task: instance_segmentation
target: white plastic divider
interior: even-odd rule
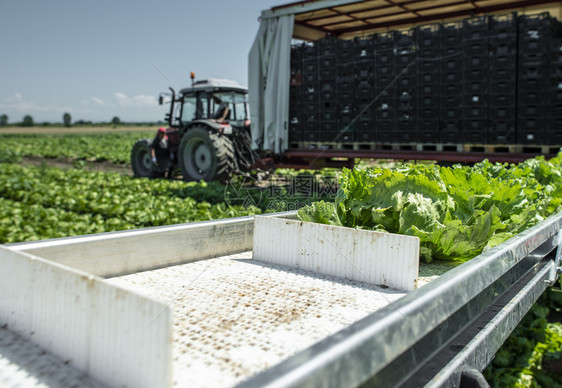
[[[169,387],[171,383],[172,312],[165,304],[110,284],[100,278],[26,253],[14,251],[0,245],[0,326],[7,325],[8,329],[36,343],[101,382],[110,386],[131,387]]]
[[[407,291],[415,289],[419,270],[419,238],[415,237],[298,221],[273,217],[255,216],[253,248],[253,259],[311,271],[318,273],[380,285]]]

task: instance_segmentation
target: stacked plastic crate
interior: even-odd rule
[[[516,144],[516,104],[517,98],[516,93],[517,83],[517,16],[515,12],[510,14],[491,16],[489,20],[489,68],[488,81],[489,85],[488,104],[488,143],[493,144]]]
[[[336,72],[337,70],[337,40],[334,38],[326,38],[317,41],[318,69],[318,80],[317,85],[320,122],[320,132],[321,130],[320,140],[326,142],[332,142],[337,141],[337,88],[338,77]]]
[[[354,39],[353,66],[353,85],[355,90],[354,99],[354,115],[356,129],[355,134],[356,140],[360,142],[371,142],[376,140],[375,133],[375,123],[374,106],[372,102],[374,98],[374,82],[375,78],[374,53],[374,36],[369,36],[365,38],[358,38]]]
[[[338,83],[337,84],[337,112],[339,116],[337,121],[338,139],[341,142],[354,141],[357,137],[356,130],[357,126],[355,118],[356,109],[355,96],[355,84],[354,80],[355,74],[354,64],[355,60],[355,42],[352,40],[339,40],[337,50],[338,63],[337,70]],[[368,133],[364,133],[364,138],[358,140],[372,141]]]
[[[374,96],[376,99],[374,104],[376,123],[376,138],[377,142],[388,143],[396,141],[396,120],[398,115],[396,107],[396,93],[397,95],[396,82],[392,82],[397,75],[397,62],[395,46],[394,32],[378,34],[375,41],[375,91]]]
[[[289,109],[289,140],[294,143],[303,141],[303,127],[302,122],[303,118],[302,111],[303,105],[301,101],[303,97],[302,86],[303,81],[302,66],[302,57],[303,45],[292,45],[291,50],[291,57],[290,61],[291,71]]]
[[[438,59],[440,55],[440,24],[430,24],[416,27],[416,44],[418,51],[416,63],[417,79],[416,92],[417,124],[419,141],[423,143],[434,143],[439,142],[439,129],[440,95],[439,90],[440,80],[439,63]]]
[[[547,86],[547,99],[548,103],[546,117],[546,123],[549,134],[546,139],[546,144],[562,144],[562,23],[556,20],[552,20],[553,33],[552,38],[550,43]]]
[[[419,139],[417,128],[417,71],[416,62],[417,54],[415,36],[415,29],[407,30],[395,32],[396,68],[399,77],[396,80],[396,96],[397,118],[396,141],[402,143],[417,142]]]
[[[463,113],[462,109],[463,99],[462,87],[463,83],[463,50],[462,31],[463,23],[460,21],[442,24],[440,31],[440,50],[441,54],[439,63],[440,65],[440,100],[441,104],[440,121],[440,134],[439,138],[441,143],[459,143],[463,141],[462,130],[462,118]]]
[[[320,141],[320,108],[318,94],[318,63],[317,46],[312,43],[307,43],[303,45],[302,54],[303,54],[302,67],[302,77],[303,81],[302,88],[302,115],[303,137],[303,141]]]
[[[472,143],[485,143],[487,139],[488,115],[488,16],[481,16],[463,20],[463,27],[462,31],[463,41],[463,80],[462,84],[463,96],[463,133],[461,138],[463,142]]]
[[[518,29],[518,95],[517,118],[517,139],[519,144],[545,144],[546,108],[545,104],[546,100],[547,73],[548,43],[550,34],[549,27],[550,14],[545,13],[534,15],[523,15],[519,17]]]

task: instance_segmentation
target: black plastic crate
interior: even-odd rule
[[[313,130],[305,129],[302,135],[303,141],[307,142],[316,141],[321,141],[321,131],[317,129],[318,130]]]
[[[517,111],[518,117],[523,117],[540,118],[544,118],[546,112],[544,104],[523,104],[519,103],[517,107]]]
[[[338,77],[343,78],[354,78],[355,74],[354,65],[353,63],[348,63],[344,64],[339,64],[337,67],[337,71]]]
[[[376,134],[374,140],[379,143],[393,143],[395,138],[395,132],[393,129],[389,130],[382,128],[377,127]]]
[[[303,109],[302,111],[304,116],[317,115],[320,109],[319,103],[315,101],[313,102],[306,102],[306,100],[303,104]]]
[[[399,51],[402,48],[411,48],[416,45],[415,32],[416,30],[413,28],[408,30],[396,31],[394,35],[395,44]]]
[[[375,112],[375,116],[377,120],[393,120],[397,117],[397,113],[393,108],[389,107],[385,108],[381,107],[377,107],[376,111]]]
[[[523,90],[519,87],[517,94],[517,101],[518,105],[527,104],[539,104],[545,102],[545,94],[543,90],[538,90],[535,88],[528,90]]]
[[[440,40],[440,32],[441,24],[436,23],[432,24],[421,25],[416,27],[416,41],[417,45],[420,49],[427,48],[438,48]]]
[[[343,60],[355,57],[355,45],[353,40],[337,40],[337,53],[339,60]]]
[[[516,36],[512,36],[508,38],[501,40],[493,40],[489,42],[488,50],[490,54],[490,58],[493,58],[495,56],[517,56],[517,40]]]
[[[393,31],[386,32],[380,33],[376,35],[375,44],[375,51],[377,54],[382,51],[393,51],[396,46],[396,42],[395,37],[397,33]]]
[[[493,144],[515,144],[517,140],[516,137],[516,120],[514,119],[512,120],[489,120],[488,125],[488,143]]]
[[[318,72],[318,61],[317,59],[311,60],[307,60],[309,59],[303,61],[302,67],[302,71],[304,75],[311,74],[317,74]]]
[[[540,117],[540,119],[529,117],[518,117],[517,122],[517,142],[521,144],[544,144],[545,138],[545,127],[546,121]]]
[[[439,56],[434,57],[433,59],[427,58],[420,59],[419,56],[416,63],[416,69],[418,73],[433,73],[438,74],[440,71],[440,62],[434,58],[438,57]]]
[[[440,43],[441,47],[462,47],[462,28],[463,26],[461,21],[456,21],[442,24],[440,31]]]
[[[337,48],[338,43],[336,38],[330,37],[326,38],[322,38],[314,42],[317,48],[317,54],[319,58],[329,57],[337,55]]]
[[[396,59],[395,57],[396,66],[401,69],[407,66],[413,65],[414,63],[417,59],[417,53],[415,52],[410,52],[400,51],[402,52],[397,52]]]
[[[477,105],[473,106],[465,106],[463,109],[463,117],[466,118],[473,118],[486,119],[488,116],[488,106],[486,105]]]
[[[517,78],[517,71],[515,66],[503,67],[498,67],[490,66],[488,70],[488,77],[491,83],[495,81],[513,82],[513,86],[515,89],[515,81]]]
[[[557,117],[555,118],[550,118],[546,120],[546,129],[545,140],[546,144],[553,144],[562,145],[562,117]]]
[[[547,85],[546,78],[541,77],[537,78],[533,77],[520,77],[518,80],[518,91],[528,91],[535,90],[539,91],[540,89],[542,92]]]
[[[303,62],[305,60],[316,60],[317,58],[317,49],[316,45],[312,42],[307,42],[302,45]]]
[[[461,106],[463,101],[462,100],[462,95],[458,93],[456,94],[441,94],[440,96],[441,106],[444,108],[457,108]]]
[[[548,12],[542,12],[544,13],[529,15],[520,15],[518,21],[519,29],[520,31],[533,30],[542,30],[551,28],[552,24],[552,18]]]
[[[438,95],[421,95],[417,94],[417,106],[420,108],[432,108],[437,107],[439,106],[439,102],[440,100]]]
[[[463,120],[462,124],[463,130],[462,139],[464,142],[483,143],[487,142],[487,131],[488,123],[486,118],[483,119],[479,118],[468,118]]]
[[[397,97],[397,103],[400,105],[412,105],[412,106],[416,105],[416,100],[417,94],[414,92],[410,90],[401,90],[403,91],[398,90]]]
[[[463,105],[467,106],[486,105],[488,102],[488,93],[475,93],[465,92],[463,95]]]
[[[440,73],[441,83],[451,84],[452,83],[461,83],[464,78],[463,74],[461,71],[453,70],[448,70],[446,71],[444,70]]]
[[[434,97],[438,97],[441,94],[440,91],[441,88],[439,84],[435,83],[426,84],[424,83],[418,83],[417,88],[417,95],[421,97],[430,96]]]
[[[354,63],[354,76],[356,80],[370,79],[374,76],[376,67],[372,60],[361,60],[363,61],[358,61]]]
[[[417,76],[418,83],[425,84],[438,83],[440,79],[439,74],[440,73],[430,72],[422,72],[418,71]]]
[[[462,138],[462,123],[455,121],[457,122],[440,122],[439,137],[441,143],[446,143],[457,144],[462,143],[463,139]]]
[[[350,103],[354,103],[355,99],[355,89],[346,89],[344,90],[340,89],[337,94],[337,98],[338,102],[340,105]]]
[[[489,49],[489,44],[487,39],[474,39],[472,40],[465,40],[463,47],[463,52],[467,55],[475,54],[482,55],[488,53]]]
[[[562,117],[562,101],[550,101],[550,102],[547,108],[547,112],[546,113],[547,117]]]
[[[361,99],[370,99],[375,97],[375,90],[374,85],[370,82],[364,81],[362,81],[357,84],[356,89],[356,98]]]
[[[438,46],[433,46],[435,47],[419,47],[417,51],[417,55],[416,59],[419,61],[422,60],[427,59],[435,61],[441,55],[441,51]]]
[[[301,117],[302,116],[294,114],[296,115],[290,115],[289,124],[289,140],[292,142],[299,142],[303,140],[303,132],[304,128],[302,123],[301,121]]]
[[[440,62],[439,63],[439,67],[441,72],[451,71],[458,72],[462,72],[462,70],[464,66],[463,62],[463,58],[460,56],[454,56],[452,57],[442,58]]]
[[[399,77],[398,77],[396,81],[396,87],[399,92],[406,91],[412,91],[415,89],[416,85],[416,77],[414,76],[407,76],[403,75]]]
[[[516,91],[516,81],[513,79],[510,80],[498,79],[493,78],[490,74],[488,89],[490,95],[494,94],[503,95],[512,95],[515,99]]]
[[[355,82],[353,78],[351,77],[338,77],[336,87],[337,91],[349,91],[353,90],[355,86]]]
[[[339,104],[337,100],[323,100],[321,99],[319,103],[320,109],[320,116],[323,116],[324,111],[325,112],[330,112],[337,111]]]
[[[355,38],[353,41],[355,46],[355,50],[354,57],[357,59],[369,59],[374,56],[375,48],[375,40],[373,36],[369,36],[365,38]]]
[[[443,104],[440,108],[439,116],[440,120],[450,122],[448,121],[453,121],[461,119],[463,114],[461,106],[443,106]]]
[[[324,57],[319,57],[318,61],[318,65],[319,69],[326,69],[326,68],[332,71],[332,74],[337,67],[338,62],[338,58],[335,56],[326,56]]]
[[[488,16],[479,16],[465,19],[461,22],[463,26],[462,31],[463,40],[483,40],[487,39],[488,35],[488,20],[489,20]]]
[[[516,110],[514,105],[512,106],[508,105],[504,106],[488,105],[488,116],[491,122],[493,120],[507,121],[511,120],[515,121],[516,115]]]
[[[377,77],[380,76],[395,76],[397,71],[396,67],[388,64],[383,64],[385,65],[380,65],[376,67],[375,73]]]
[[[507,93],[500,93],[496,94],[490,93],[488,99],[490,106],[516,106],[517,96],[514,90]]]
[[[484,95],[488,94],[488,81],[486,77],[478,81],[472,81],[468,80],[463,83],[463,87],[462,89],[464,94],[469,95]]]
[[[418,106],[417,109],[417,117],[421,120],[429,120],[433,119],[437,120],[439,117],[439,113],[440,109],[436,106]]]
[[[394,65],[396,62],[396,53],[392,50],[386,50],[382,51],[377,51],[374,57],[375,61],[375,66],[388,65]]]
[[[389,89],[389,88],[393,90],[396,88],[396,82],[392,83],[393,79],[394,80],[395,76],[391,75],[385,76],[380,75],[376,77],[375,81],[375,85],[377,92],[378,92],[384,89]]]
[[[378,133],[379,129],[381,131],[395,131],[396,127],[396,120],[392,119],[394,120],[377,120],[376,123],[376,127]]]
[[[550,102],[555,102],[562,101],[562,87],[559,85],[555,85],[549,90],[547,92],[545,96]]]
[[[479,54],[475,54],[465,55],[463,61],[464,68],[482,69],[483,71],[487,71],[488,68],[489,56],[487,52],[484,52]]]
[[[465,67],[463,70],[463,79],[466,81],[487,81],[489,73],[489,69],[487,67],[483,68],[476,68]]]
[[[322,81],[324,82],[319,82],[318,87],[318,91],[320,99],[321,100],[336,100],[337,96],[336,85],[336,81]]]
[[[495,39],[504,39],[505,37],[512,36],[517,33],[517,28],[518,20],[516,11],[511,13],[499,15],[493,15],[489,16],[489,32],[490,40]]]

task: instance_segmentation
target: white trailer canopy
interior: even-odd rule
[[[295,38],[309,41],[313,41],[329,35],[342,39],[349,39],[390,29],[407,28],[423,23],[442,22],[477,15],[515,11],[522,13],[534,13],[548,11],[554,16],[562,19],[562,6],[559,0],[444,0],[438,1],[412,0],[305,0],[278,6],[262,11],[260,27],[249,55],[249,75],[248,79],[251,111],[253,147],[280,153],[284,152],[288,146],[290,65],[291,39]]]

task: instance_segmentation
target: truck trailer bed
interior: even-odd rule
[[[252,252],[245,253],[179,265],[112,278],[108,281],[164,301],[173,312],[173,386],[216,387],[229,387],[269,368],[292,355],[333,334],[356,321],[404,296],[406,292],[333,277],[252,260]]]

